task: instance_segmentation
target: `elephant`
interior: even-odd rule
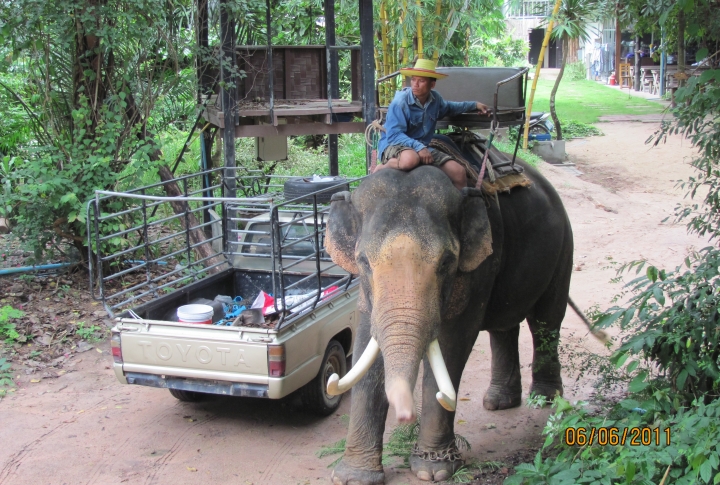
[[[527,318],[534,345],[531,392],[551,398],[563,392],[558,353],[559,331],[567,306],[573,255],[573,239],[569,219],[555,189],[537,170],[518,160],[533,185],[492,197],[475,188],[456,189],[444,173],[433,166],[421,166],[408,172],[387,169],[366,177],[355,191],[333,194],[326,230],[325,247],[334,262],[359,278],[358,311],[360,315],[353,356],[353,368],[341,379],[335,374],[328,379],[328,394],[341,394],[352,387],[350,420],[344,455],[331,476],[335,485],[372,485],[385,483],[381,460],[383,432],[390,403],[400,423],[416,421],[416,406],[412,395],[422,361],[423,373],[419,436],[410,460],[411,470],[422,480],[445,481],[464,463],[455,443],[454,420],[457,391],[463,370],[480,330],[489,331],[491,347],[491,383],[482,403],[490,411],[520,406],[522,394],[518,344],[520,323]]]

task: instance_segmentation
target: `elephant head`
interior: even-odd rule
[[[384,170],[366,179],[352,195],[346,192],[334,195],[327,226],[326,247],[334,262],[349,272],[359,275],[361,283],[359,310],[369,315],[372,340],[352,371],[341,380],[334,376],[329,381],[328,392],[334,394],[345,392],[362,377],[378,354],[382,351],[385,367],[385,391],[401,422],[414,421],[415,411],[412,394],[421,360],[427,354],[440,391],[437,396],[441,404],[450,411],[455,410],[455,392],[442,358],[437,340],[442,314],[459,313],[463,309],[449,308],[454,284],[459,274],[474,271],[492,252],[492,235],[484,198],[474,189],[457,190],[443,173],[435,167],[420,167],[410,172]]]

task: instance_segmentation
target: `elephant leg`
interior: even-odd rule
[[[420,418],[420,430],[417,443],[410,457],[411,470],[419,479],[429,481],[443,481],[449,479],[464,463],[455,441],[454,424],[455,413],[447,411],[440,405],[435,396],[439,390],[431,368],[426,357],[424,360],[423,375],[422,412]],[[453,347],[441,346],[442,353],[454,388],[458,391],[462,373],[476,338],[471,337],[458,339],[456,334],[452,342]],[[450,338],[440,339],[441,343]],[[460,342],[467,343],[463,346]]]
[[[532,334],[534,350],[533,356],[531,393],[544,396],[550,401],[557,395],[563,396],[563,387],[561,375],[561,367],[558,354],[559,337],[560,325],[548,325],[533,317],[528,317],[527,320]]]
[[[363,378],[352,389],[350,419],[345,451],[342,460],[333,470],[332,479],[334,485],[384,485],[384,473],[381,461],[383,445],[382,441],[389,404],[385,393],[383,357],[380,355]],[[369,324],[363,324],[365,314],[361,312],[361,320],[353,354],[353,364],[361,355],[370,339]]]
[[[520,406],[522,398],[521,378],[518,345],[519,325],[506,331],[489,331],[492,357],[491,372],[491,383],[484,397],[483,406],[489,410],[500,410]]]

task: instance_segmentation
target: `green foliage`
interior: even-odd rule
[[[307,148],[302,137],[295,137],[288,140],[288,159],[276,162],[259,161],[254,159],[254,141],[250,139],[238,139],[236,143],[236,156],[238,160],[242,160],[242,165],[252,169],[260,169],[269,174],[292,176],[329,175],[328,155],[326,149],[326,139],[319,148]],[[350,177],[361,177],[366,175],[365,160],[365,140],[363,134],[347,134],[339,136],[338,159],[339,174]]]
[[[511,127],[508,132],[509,133],[508,140],[493,140],[493,145],[501,151],[507,154],[511,157],[515,149],[518,130],[517,128]],[[529,150],[522,149],[522,144],[518,150],[517,156],[532,166],[536,167],[544,160]]]
[[[8,388],[14,387],[14,382],[12,377],[12,373],[11,364],[7,362],[6,358],[0,358],[0,399],[6,395],[8,391]]]
[[[506,67],[523,67],[528,65],[527,56],[530,47],[526,41],[519,39],[515,39],[511,36],[507,34],[498,38],[481,38],[474,41],[469,50],[469,65],[483,67],[495,66]]]
[[[583,402],[572,404],[559,396],[553,403],[555,411],[549,418],[543,433],[546,437],[543,448],[539,451],[533,463],[517,465],[516,474],[504,481],[506,485],[555,483],[559,485],[571,485],[583,483],[612,484],[636,484],[659,483],[667,472],[672,484],[718,483],[720,458],[720,400],[707,405],[699,403],[690,408],[681,408],[672,415],[654,413],[663,397],[659,390],[642,403],[634,399],[623,399],[605,415],[592,414]],[[593,443],[588,443],[592,435]]]
[[[697,169],[696,174],[680,186],[685,189],[693,203],[676,207],[677,219],[687,221],[689,231],[700,236],[709,235],[712,239],[720,235],[720,185],[717,181],[720,177],[720,122],[720,70],[707,70],[700,76],[691,77],[686,86],[676,90],[677,108],[673,111],[676,117],[674,123],[663,125],[650,141],[656,145],[665,140],[668,135],[679,134],[689,139],[697,150],[697,155],[691,163]]]
[[[0,339],[4,340],[7,343],[12,343],[21,337],[17,331],[15,325],[10,321],[13,319],[21,318],[26,314],[22,311],[16,309],[9,305],[6,305],[0,308]]]
[[[81,321],[82,322],[77,322],[76,327],[75,333],[81,338],[85,340],[94,340],[96,337],[96,333],[102,328],[96,325],[86,326],[86,323]]]
[[[7,72],[0,71],[0,157],[18,155],[22,147],[30,141],[33,135],[31,126],[28,122],[26,113],[21,102],[13,94],[21,88],[23,81],[22,76],[13,71]],[[6,57],[9,53],[5,46],[0,46],[0,57]]]
[[[327,456],[345,453],[344,452],[346,445],[346,439],[344,438],[335,443],[328,445],[323,445],[319,451],[315,453],[318,458],[322,458]],[[328,468],[332,468],[339,463],[343,456],[338,457],[338,458],[328,465]]]
[[[0,207],[11,207],[16,231],[40,260],[62,241],[82,249],[85,238],[85,205],[96,189],[111,189],[138,173],[155,173],[155,164],[164,162],[157,134],[171,125],[184,129],[194,117],[194,65],[193,4],[188,0],[125,0],[118,2],[90,4],[82,0],[62,0],[54,2],[19,0],[1,5],[3,23],[0,32],[0,45],[5,46],[0,64],[0,77],[8,80],[0,89],[12,102],[1,114],[14,108],[33,136],[15,144],[14,152],[20,160],[7,178],[10,190],[0,191]]]
[[[562,121],[563,125],[563,134],[565,139],[581,138],[593,136],[602,136],[603,134],[599,129],[592,125],[572,120],[565,121]]]
[[[568,80],[573,81],[578,81],[585,80],[587,75],[587,69],[583,61],[578,61],[576,62],[567,64],[566,68]]]
[[[714,399],[720,397],[720,331],[718,310],[720,301],[718,268],[720,264],[720,250],[710,247],[688,257],[685,262],[686,269],[681,266],[670,272],[648,265],[644,273],[628,283],[627,287],[632,295],[626,305],[611,308],[598,319],[598,326],[605,327],[616,322],[627,333],[614,357],[618,361],[634,356],[647,361],[652,361],[670,382],[674,391],[686,402],[701,398]],[[641,271],[645,266],[644,260],[624,265],[621,269]]]

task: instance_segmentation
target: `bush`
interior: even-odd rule
[[[469,66],[489,67],[493,66],[504,67],[521,67],[528,66],[527,56],[529,51],[529,46],[524,40],[512,38],[509,34],[499,39],[482,39],[473,43],[469,50]]]
[[[657,369],[671,384],[673,390],[687,403],[702,397],[707,401],[720,397],[720,317],[718,313],[720,298],[717,289],[720,284],[720,250],[710,247],[685,259],[685,271],[680,266],[670,273],[648,265],[645,274],[628,283],[632,296],[625,308],[617,306],[610,309],[599,319],[598,326],[607,326],[616,321],[626,334],[615,357],[620,362],[632,356],[654,363]],[[640,271],[645,265],[644,261],[626,264],[623,269]]]
[[[566,121],[561,121],[562,127],[563,138],[567,140],[575,138],[580,138],[594,136],[602,136],[603,134],[600,130],[593,125],[572,120],[568,120]]]
[[[10,320],[20,318],[24,316],[24,312],[16,309],[9,305],[6,305],[0,308],[0,339],[4,340],[7,343],[13,343],[21,337],[17,331],[15,325]]]
[[[707,405],[700,403],[693,407],[679,409],[676,414],[659,419],[652,413],[640,407],[640,403],[632,399],[621,400],[606,416],[589,413],[585,403],[572,404],[559,396],[554,402],[555,413],[551,415],[543,433],[547,439],[532,464],[520,464],[515,469],[517,473],[505,481],[506,485],[541,484],[573,485],[583,483],[613,483],[636,484],[659,483],[687,484],[720,482],[718,470],[720,462],[720,400]]]
[[[585,80],[587,76],[587,69],[583,61],[578,61],[573,63],[568,63],[566,66],[566,74],[570,81],[576,81]]]

